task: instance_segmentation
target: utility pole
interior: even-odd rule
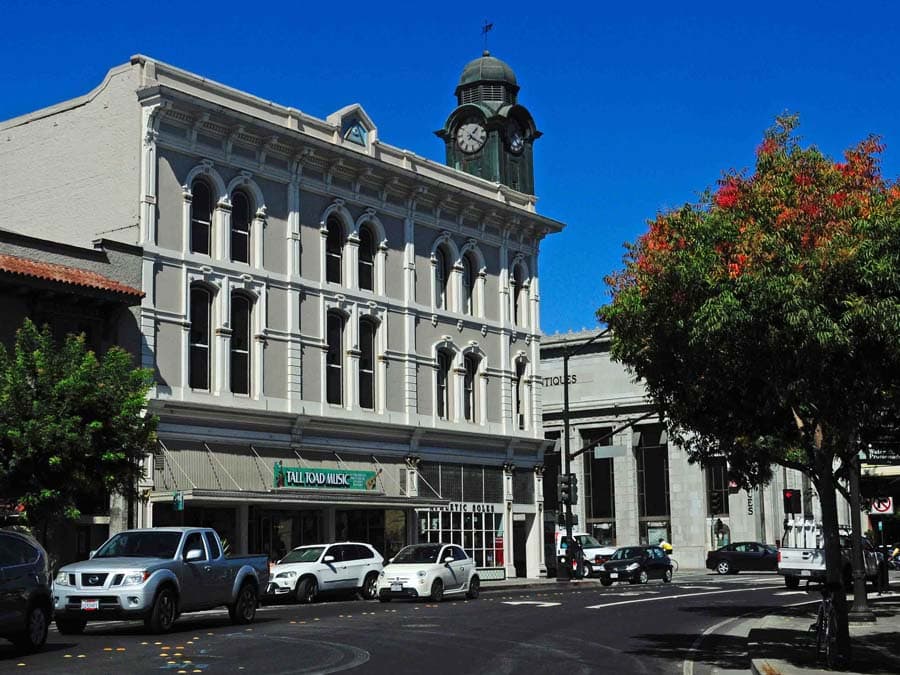
[[[570,350],[568,344],[564,342],[563,353],[563,431],[562,461],[561,465],[562,473],[568,475],[570,471],[570,424],[569,401],[569,358],[581,352],[591,344],[608,334],[611,330],[607,328],[580,345],[576,349]],[[558,566],[557,579],[563,581],[570,581],[572,577],[572,564],[571,553],[575,547],[572,535],[572,508],[571,499],[566,499],[564,505],[564,517],[567,547],[563,550],[562,563]]]

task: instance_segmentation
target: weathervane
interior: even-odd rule
[[[483,50],[486,54],[487,50],[487,34],[491,31],[493,27],[493,23],[489,23],[487,19],[485,19],[481,30],[483,37]]]

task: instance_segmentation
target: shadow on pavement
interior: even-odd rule
[[[56,642],[52,641],[52,634],[42,649],[37,652],[31,653],[23,653],[19,651],[10,643],[0,642],[0,662],[14,659],[20,661],[36,654],[66,650],[76,647],[77,643],[65,642]]]
[[[749,670],[750,660],[747,651],[747,641],[745,637],[714,634],[705,637],[696,649],[691,649],[698,638],[698,634],[687,634],[671,633],[669,634],[642,634],[635,637],[649,644],[643,648],[629,650],[628,653],[640,656],[679,661],[689,658],[696,662],[700,662],[724,669]]]

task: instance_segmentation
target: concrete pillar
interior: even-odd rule
[[[667,444],[669,471],[671,544],[674,548],[674,556],[682,568],[703,568],[705,564],[706,550],[706,508],[704,471],[695,465],[689,465],[686,453],[678,446],[671,442]]]
[[[629,428],[614,437],[614,444],[626,446],[626,456],[614,458],[613,463],[615,486],[616,541],[618,546],[639,542],[637,483],[636,461],[633,449],[633,430]]]
[[[335,541],[336,517],[336,511],[335,507],[325,507],[323,510],[323,520],[322,522],[323,530],[322,534],[325,540],[325,543],[330,543]]]
[[[243,555],[249,554],[249,506],[246,504],[239,504],[237,508],[236,521],[237,519],[237,534],[238,538],[236,554]]]

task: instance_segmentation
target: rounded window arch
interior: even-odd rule
[[[437,309],[450,310],[449,290],[450,288],[450,278],[452,271],[452,266],[450,253],[446,245],[442,244],[434,250],[435,262],[435,305]]]
[[[516,326],[527,326],[527,293],[524,292],[528,285],[527,275],[524,265],[520,262],[513,264],[511,284],[512,323]]]
[[[343,283],[343,256],[345,240],[344,227],[337,215],[330,215],[326,222],[327,232],[325,246],[325,281],[338,284]]]
[[[190,252],[206,255],[210,255],[211,249],[211,242],[212,226],[215,203],[213,190],[209,182],[202,178],[195,178],[191,184]]]
[[[213,292],[205,286],[200,284],[193,284],[190,289],[189,302],[189,318],[190,322],[189,339],[189,357],[188,384],[191,389],[210,390],[210,358]]]
[[[232,209],[231,214],[231,261],[250,264],[250,247],[251,227],[255,210],[253,198],[244,190],[239,189],[234,191],[231,196]]]
[[[232,393],[249,395],[251,379],[251,344],[253,299],[243,292],[233,292],[231,299],[230,323],[232,331],[230,342],[230,388]]]
[[[375,291],[375,269],[377,246],[375,235],[372,227],[368,224],[364,224],[359,229],[358,268],[359,288],[364,290]]]
[[[376,399],[376,341],[378,326],[378,321],[373,317],[361,317],[359,324],[359,380],[358,384],[359,394],[359,404],[361,408],[370,409],[375,409]]]
[[[466,251],[462,257],[462,272],[463,312],[469,315],[473,316],[477,314],[476,299],[478,272],[478,266],[473,251]]]
[[[331,404],[343,405],[343,381],[345,349],[344,344],[344,333],[346,320],[343,314],[332,309],[327,315],[326,322],[326,340],[327,344],[326,361],[326,401]]]

